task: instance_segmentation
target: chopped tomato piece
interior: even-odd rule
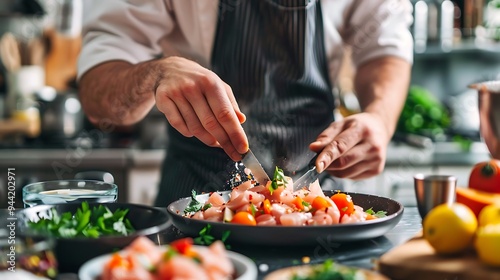
[[[170,243],[170,246],[174,249],[181,254],[186,254],[190,249],[193,244],[193,239],[189,238],[183,238],[174,241]]]
[[[113,269],[121,267],[127,269],[131,269],[132,265],[132,264],[130,261],[123,257],[118,253],[114,253],[111,258],[107,264],[107,266],[109,269]]]
[[[254,226],[256,225],[256,221],[254,216],[251,214],[247,212],[243,211],[236,213],[231,221],[231,223],[241,224],[246,225],[250,225]]]
[[[303,202],[304,202],[302,198],[298,196],[293,200],[293,205],[298,209],[300,210],[304,210],[304,206]]]
[[[318,197],[315,197],[311,205],[313,209],[317,210],[324,209],[328,207],[332,206],[328,200],[321,196],[316,196]]]
[[[377,217],[371,214],[367,214],[366,219],[367,220],[372,220],[377,219]]]
[[[271,214],[271,204],[269,200],[270,199],[265,199],[263,202],[263,210],[265,214]]]
[[[341,219],[345,214],[350,215],[354,212],[354,204],[352,200],[351,196],[348,195],[344,193],[337,193],[331,196],[332,201],[336,204],[336,205],[340,211]]]

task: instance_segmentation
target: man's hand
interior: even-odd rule
[[[381,118],[374,114],[368,113],[361,113],[347,117],[343,120],[333,123],[319,135],[316,141],[310,144],[310,149],[321,154],[318,156],[317,163],[323,166],[318,166],[320,171],[325,170],[333,176],[341,178],[348,178],[356,180],[363,179],[379,174],[383,170],[385,162],[387,144],[390,140],[386,127]]]
[[[332,124],[320,134],[316,141],[310,144],[310,149],[316,152],[321,152],[316,162],[319,172],[326,170],[335,177],[354,179],[363,179],[382,173],[385,163],[387,146],[396,128],[396,124],[407,96],[411,67],[409,63],[399,58],[387,56],[378,58],[365,63],[358,68],[355,79],[356,93],[363,112],[346,118],[338,122]]]
[[[154,89],[155,93],[156,105],[160,111],[164,113],[170,124],[183,135],[187,137],[195,137],[207,145],[213,147],[220,147],[235,161],[240,160],[242,154],[248,150],[248,141],[241,125],[246,118],[239,108],[230,86],[221,80],[216,74],[194,62],[180,57],[170,57],[155,61],[153,65],[157,77],[157,81]]]

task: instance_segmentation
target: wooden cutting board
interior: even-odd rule
[[[447,257],[437,255],[425,239],[419,235],[400,246],[396,247],[385,254],[379,259],[378,268],[381,273],[394,280],[402,279],[407,280],[463,280],[496,279],[500,280],[500,268],[489,267],[481,263],[473,250],[460,255]]]

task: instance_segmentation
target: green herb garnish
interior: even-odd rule
[[[197,195],[195,190],[192,190],[191,195],[191,200],[189,204],[185,209],[184,212],[185,214],[189,213],[196,212],[202,209],[203,205],[203,204],[196,199],[196,195]]]
[[[255,216],[255,215],[257,212],[257,210],[254,204],[250,204],[250,207],[252,216],[256,217]]]
[[[386,217],[387,211],[381,211],[383,210],[376,212],[371,208],[370,208],[365,211],[366,213],[374,216],[378,218]]]
[[[199,235],[199,236],[193,239],[194,243],[200,245],[208,245],[212,244],[215,240],[215,236],[214,238],[210,233],[211,229],[211,225],[209,224],[200,230]]]
[[[96,206],[90,209],[88,203],[84,201],[74,214],[70,212],[65,212],[59,215],[55,208],[51,208],[51,218],[40,218],[37,222],[29,221],[28,226],[35,231],[44,234],[55,237],[71,238],[76,237],[80,237],[97,238],[106,235],[120,235],[125,236],[134,231],[130,221],[125,217],[129,210],[127,209],[122,210],[118,208],[114,213],[107,207],[102,205]]]
[[[201,245],[206,245],[206,246],[210,245],[217,240],[214,236],[211,235],[211,225],[209,224],[208,223],[205,227],[200,230],[199,235],[199,236],[193,239],[194,243],[194,244]],[[220,240],[224,243],[225,243],[230,234],[230,230],[227,230],[222,233],[222,236]],[[230,245],[226,244],[225,245],[226,249],[230,249]]]
[[[351,280],[358,279],[356,274],[358,273],[356,269],[341,266],[337,266],[331,259],[327,259],[324,263],[313,268],[310,274],[306,276],[299,275],[295,275],[291,278],[294,280]]]
[[[210,203],[208,203],[204,205],[202,209],[204,211],[212,207],[212,204]]]
[[[275,189],[276,191],[280,186],[284,186],[287,182],[283,170],[279,168],[276,166],[272,182],[269,187],[270,194],[272,195]]]
[[[228,230],[227,230],[223,232],[221,239],[222,242],[225,242],[230,235],[231,232]],[[226,246],[228,246],[227,244]]]

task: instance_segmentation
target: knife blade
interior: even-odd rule
[[[308,188],[309,185],[318,179],[320,173],[317,172],[315,163],[318,156],[318,154],[312,158],[308,165],[308,169],[307,172],[298,179],[293,182],[293,192],[294,192],[301,189],[305,187]]]
[[[258,160],[250,149],[243,155],[241,162],[249,169],[250,169],[255,179],[258,183],[262,185],[266,185],[266,183],[271,180],[270,179],[269,177]]]

